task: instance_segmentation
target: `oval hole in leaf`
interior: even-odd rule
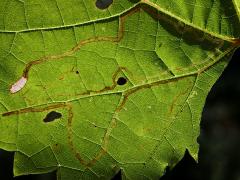
[[[103,10],[104,9],[108,8],[113,2],[113,0],[97,0],[96,3],[96,7]]]
[[[120,85],[125,85],[127,83],[127,79],[125,77],[121,77],[117,80],[117,84]]]
[[[49,112],[43,120],[45,123],[51,122],[57,119],[60,119],[62,116],[62,114],[58,112],[54,111],[50,111],[52,112]]]

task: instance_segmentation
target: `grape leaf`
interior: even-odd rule
[[[166,166],[173,167],[183,156],[186,149],[197,160],[198,149],[197,138],[199,134],[199,125],[202,111],[207,94],[228,63],[234,50],[240,46],[240,30],[239,1],[209,0],[197,0],[193,1],[183,0],[176,1],[170,0],[98,0],[94,1],[76,0],[31,1],[9,0],[0,0],[0,114],[0,148],[10,151],[15,151],[14,172],[16,176],[30,174],[44,173],[57,170],[58,179],[110,179],[121,169],[123,179],[157,179],[163,175]]]

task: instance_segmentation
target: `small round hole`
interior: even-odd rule
[[[96,7],[102,10],[105,9],[107,9],[113,2],[113,0],[97,0],[96,3]]]
[[[125,77],[121,77],[117,80],[117,84],[120,85],[125,85],[127,83],[127,79]]]
[[[76,71],[76,74],[79,74],[79,71]]]

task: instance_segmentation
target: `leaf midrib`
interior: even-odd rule
[[[194,24],[187,21],[178,16],[175,15],[169,11],[166,10],[162,8],[158,5],[154,3],[149,0],[141,0],[141,3],[144,4],[151,6],[153,8],[154,8],[160,12],[161,12],[187,25],[193,28],[203,32],[212,36],[226,41],[232,42],[237,39],[229,36],[225,36],[220,34],[217,34],[207,30],[195,25]]]

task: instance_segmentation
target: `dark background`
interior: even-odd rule
[[[199,161],[197,164],[187,152],[181,161],[171,171],[167,169],[165,174],[160,180],[236,180],[240,180],[240,61],[240,48],[235,53],[229,65],[226,69],[209,94],[204,108],[201,123],[201,133],[198,139],[198,143],[200,144]],[[0,151],[0,180],[55,180],[56,178],[55,172],[53,173],[41,175],[30,175],[13,178],[12,167],[13,169],[13,153],[4,151]],[[121,179],[120,172],[114,179]]]

